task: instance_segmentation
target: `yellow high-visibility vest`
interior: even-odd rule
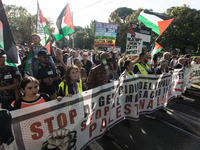
[[[139,63],[134,64],[137,65],[139,70],[141,74],[148,74],[148,73],[144,67]],[[149,66],[146,64],[145,63],[146,67],[147,68],[150,70]]]
[[[67,96],[68,94],[68,86],[69,85],[65,84],[65,82],[61,82],[58,86],[58,94],[62,87],[62,92],[66,94],[64,95]],[[78,82],[77,82],[79,94],[80,93],[82,92],[82,81]],[[66,86],[64,89],[64,85],[66,85]],[[65,88],[65,92],[64,91]]]

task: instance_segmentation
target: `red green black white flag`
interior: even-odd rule
[[[40,35],[41,41],[40,43],[44,46],[45,46],[47,41],[49,37],[49,33],[48,29],[46,25],[46,23],[41,10],[39,7],[39,3],[37,3],[37,14],[36,29],[36,33],[38,33]]]
[[[62,37],[63,37],[74,32],[75,32],[72,19],[70,9],[69,4],[67,4],[62,11],[57,19],[56,24],[56,31],[54,35],[54,36],[58,42]]]
[[[171,17],[164,14],[153,12],[145,10],[141,12],[137,19],[141,22],[147,27],[152,29],[152,31],[153,31],[159,35],[161,35],[172,21],[173,21],[174,18]]]
[[[156,42],[155,41],[155,45],[152,51],[151,52],[151,56],[152,58],[154,54],[156,54],[162,50],[162,47]]]
[[[18,63],[18,51],[16,47],[16,44],[11,31],[8,19],[3,6],[2,1],[3,0],[0,0],[0,48],[4,49],[6,53],[7,57],[7,62],[10,63]]]

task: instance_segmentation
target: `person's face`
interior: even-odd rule
[[[24,94],[25,92],[25,95],[29,97],[33,97],[36,96],[37,92],[38,94],[39,89],[39,85],[37,83],[33,82],[29,82],[25,87],[25,89],[21,89]]]
[[[181,64],[185,64],[185,63],[184,59],[181,59],[180,62]]]
[[[83,59],[86,60],[87,60],[88,56],[87,54],[83,54]]]
[[[132,70],[133,70],[133,63],[131,61],[130,63],[127,67],[127,69]]]
[[[69,75],[69,76],[71,79],[72,80],[78,79],[78,70],[73,68],[70,72]]]
[[[165,59],[169,61],[170,59],[170,55],[168,53],[166,56],[165,54]]]
[[[75,57],[76,57],[76,52],[72,52],[72,56]]]
[[[6,57],[0,56],[0,65],[5,65]]]
[[[40,43],[40,38],[37,36],[32,36],[32,42],[37,45],[41,44]]]
[[[83,67],[82,66],[82,62],[80,60],[76,60],[75,65],[79,68]]]
[[[24,53],[25,49],[24,46],[23,48],[22,46],[21,51],[23,51]]]
[[[59,57],[61,57],[63,53],[61,50],[57,50],[56,55]]]
[[[40,56],[39,59],[41,63],[48,64],[49,62],[49,56],[47,55],[45,56]]]
[[[163,69],[166,69],[168,66],[168,64],[164,64],[166,65],[163,65]]]
[[[200,62],[199,61],[198,57],[196,60],[196,63]]]
[[[29,53],[24,53],[27,58],[28,54]]]

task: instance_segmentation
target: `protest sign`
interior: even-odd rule
[[[50,147],[64,150],[69,149],[83,149],[91,142],[96,139],[101,137],[106,131],[108,129],[126,118],[129,119],[138,120],[140,114],[146,113],[150,113],[163,107],[170,100],[174,98],[171,74],[157,76],[151,75],[141,75],[129,76],[118,81],[101,86],[91,90],[74,95],[72,98],[64,98],[60,103],[55,100],[21,109],[11,112],[13,119],[13,131],[15,140],[12,144],[16,150],[31,150],[40,149],[45,150]],[[5,148],[0,149],[4,150]]]
[[[95,34],[95,38],[94,45],[97,47],[114,47],[115,45],[117,31],[118,25],[116,24],[112,24],[106,23],[96,22]]]
[[[126,55],[129,56],[139,56],[139,55],[142,51],[142,44],[143,42],[141,38],[135,38],[137,37],[133,34],[127,33],[127,37],[126,50]]]
[[[129,28],[129,33],[134,34],[135,34],[137,38],[142,38],[143,40],[143,42],[150,42],[151,40],[151,29],[144,26],[141,26],[136,24],[130,23]]]
[[[192,79],[193,73],[193,69],[191,66],[190,68],[186,68],[184,69],[184,73],[183,88],[183,92],[184,92],[189,88],[191,88]]]
[[[184,70],[182,69],[174,69],[173,76],[172,75],[173,89],[175,97],[180,97],[183,91],[183,84],[184,74]]]
[[[196,64],[194,65],[193,66],[193,70],[192,83],[199,83],[200,79],[200,64]]]

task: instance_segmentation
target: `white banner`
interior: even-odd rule
[[[192,83],[199,83],[200,79],[200,64],[195,64],[197,65],[193,65],[193,72]]]
[[[13,130],[15,141],[10,145],[14,145],[12,149],[21,150],[43,150],[57,148],[61,150],[72,149],[83,149],[91,142],[96,139],[101,137],[105,133],[107,129],[113,126],[126,118],[134,120],[138,120],[140,114],[150,113],[159,109],[168,103],[168,101],[174,98],[174,95],[172,81],[172,75],[170,74],[157,76],[153,75],[142,75],[128,76],[128,78],[118,81],[90,90],[75,95],[71,98],[64,98],[60,103],[55,100],[21,109],[11,112],[13,119]]]
[[[173,89],[175,96],[176,97],[180,97],[183,91],[183,86],[184,74],[184,70],[182,69],[174,69],[172,80],[173,84]]]
[[[189,67],[191,68],[186,68],[184,69],[184,73],[183,88],[183,92],[185,92],[187,88],[191,88],[192,79],[193,73],[193,67]]]

